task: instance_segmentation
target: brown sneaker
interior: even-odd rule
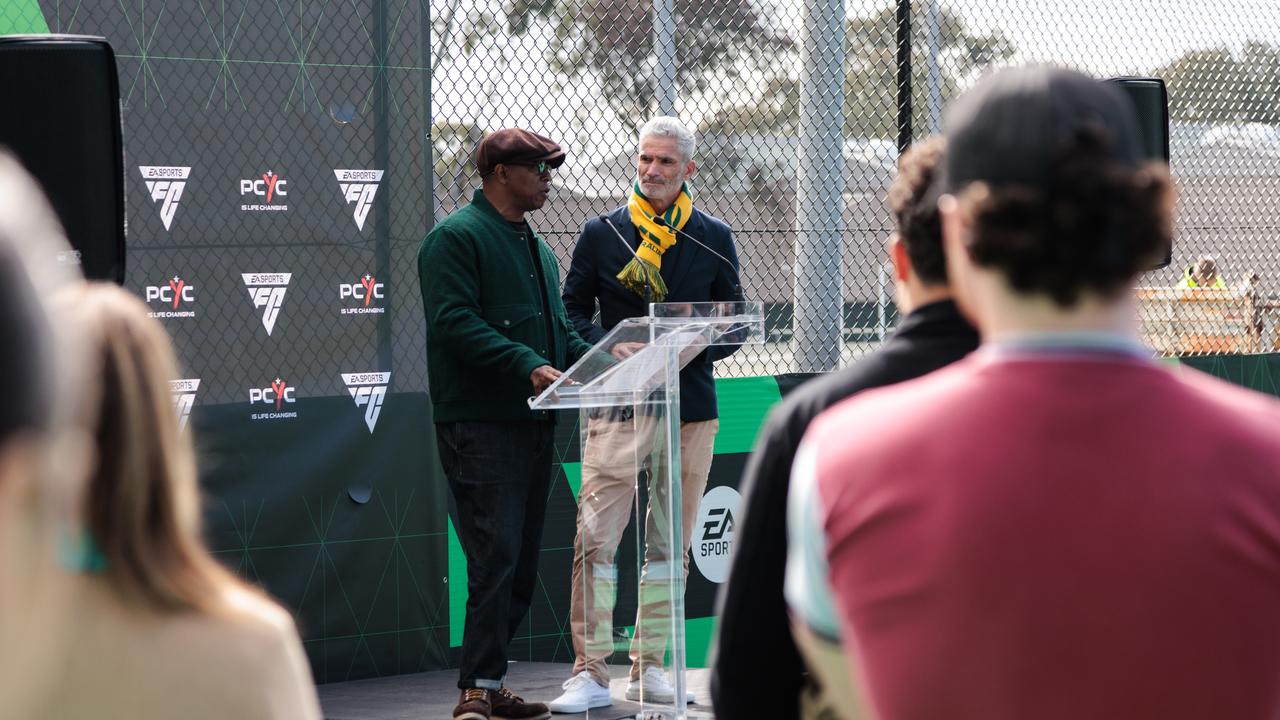
[[[453,720],[491,720],[491,708],[489,691],[482,688],[469,688],[463,690],[461,696],[459,704],[454,708],[452,716]]]
[[[544,703],[527,703],[521,698],[516,696],[508,689],[504,687],[491,695],[492,709],[492,720],[548,720],[552,715]]]

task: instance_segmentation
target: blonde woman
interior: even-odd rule
[[[0,345],[6,349],[0,360],[0,486],[0,718],[29,718],[48,690],[73,639],[67,630],[72,578],[57,567],[58,529],[72,522],[77,494],[82,486],[88,460],[86,432],[73,421],[71,399],[91,395],[92,387],[78,370],[83,356],[74,319],[51,313],[42,299],[82,280],[74,266],[55,260],[70,254],[60,224],[39,187],[9,152],[0,149]]]
[[[261,593],[237,579],[211,556],[201,539],[199,497],[192,443],[180,429],[167,381],[177,377],[175,358],[167,335],[140,300],[114,286],[93,283],[67,299],[98,339],[102,394],[96,412],[97,465],[86,492],[83,517],[84,538],[70,560],[80,575],[73,632],[77,645],[64,664],[60,685],[44,717],[301,719],[320,718],[317,697],[301,644],[290,615]]]

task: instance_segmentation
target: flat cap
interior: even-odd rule
[[[556,142],[544,136],[519,128],[508,128],[496,131],[484,137],[476,151],[476,165],[481,176],[488,176],[497,164],[516,164],[533,165],[545,161],[551,169],[558,167],[564,162],[565,152]]]

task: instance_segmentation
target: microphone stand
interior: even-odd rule
[[[690,240],[719,259],[732,269],[736,277],[739,272],[738,267],[732,262],[694,236],[667,222],[662,216],[647,216],[659,226],[665,227],[682,236]],[[735,295],[737,295],[740,301],[742,298],[742,292],[740,282],[734,288]]]
[[[626,240],[617,228],[612,223],[606,214],[599,217],[613,232],[628,251],[638,262],[643,262],[635,251]],[[652,312],[651,307],[653,300],[652,287],[647,274],[645,276],[646,280],[645,285],[646,293],[645,297],[646,303],[646,315]]]

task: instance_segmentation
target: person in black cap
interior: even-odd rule
[[[938,203],[948,272],[958,305],[980,330],[982,345],[972,356],[928,376],[860,394],[816,418],[797,452],[788,504],[789,552],[785,592],[794,620],[817,633],[838,632],[851,669],[846,675],[880,719],[933,718],[998,720],[1076,718],[1271,718],[1280,716],[1280,442],[1280,402],[1184,368],[1180,373],[1156,361],[1134,338],[1133,279],[1169,251],[1174,197],[1166,166],[1142,161],[1135,108],[1118,88],[1071,71],[1038,66],[996,72],[956,101],[943,128],[948,144]]]
[[[482,183],[471,203],[440,222],[423,241],[417,258],[427,326],[428,377],[440,460],[455,501],[454,523],[467,559],[468,593],[459,678],[462,697],[452,716],[457,720],[526,720],[550,717],[545,704],[524,702],[504,686],[508,644],[529,609],[533,594],[552,462],[553,415],[529,409],[526,399],[541,392],[591,347],[571,327],[559,295],[557,258],[525,220],[526,213],[543,207],[551,187],[551,171],[562,164],[566,155],[554,141],[526,130],[505,128],[482,139],[475,156]]]

